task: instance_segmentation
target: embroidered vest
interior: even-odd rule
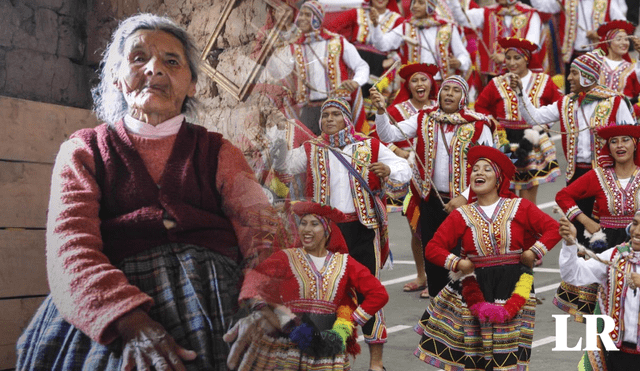
[[[350,94],[344,89],[337,90],[343,81],[349,79],[350,73],[349,69],[343,61],[343,37],[325,30],[322,31],[333,36],[331,39],[318,42],[326,42],[326,51],[324,56],[317,56],[321,58],[325,68],[326,92],[330,93],[334,97],[340,97],[350,101],[351,99]],[[308,85],[310,76],[307,67],[309,62],[308,58],[316,58],[309,50],[305,52],[306,44],[290,44],[291,52],[294,59],[297,89],[294,98],[297,104],[304,104],[308,103],[310,94]]]
[[[295,312],[308,312],[326,314],[330,314],[334,313],[338,303],[334,303],[341,287],[340,282],[343,277],[346,270],[348,255],[329,252],[323,267],[315,267],[305,251],[300,247],[281,250],[287,255],[291,270],[298,284],[299,289],[298,296],[300,300],[296,300],[286,304]]]
[[[422,63],[421,56],[421,52],[432,52],[436,55],[433,56],[439,69],[442,79],[453,75],[455,71],[450,71],[449,64],[450,46],[453,30],[453,26],[449,23],[433,27],[438,27],[435,45],[437,46],[437,50],[430,51],[426,46],[422,46],[418,28],[409,22],[404,22],[404,34],[413,40],[417,40],[418,44],[404,42],[401,54],[402,64],[415,63]]]
[[[373,26],[370,17],[370,11],[360,7],[357,11],[357,21],[358,27],[355,39],[356,43],[372,45],[371,36],[371,30]],[[391,31],[397,20],[401,18],[400,14],[390,11],[386,11],[383,15],[383,19],[379,22],[380,28],[383,34]]]
[[[440,124],[424,111],[421,111],[418,117],[419,129],[417,134],[416,153],[426,168],[424,168],[418,163],[414,170],[411,186],[413,191],[424,199],[428,198],[432,185],[425,175],[425,171],[433,179],[435,168],[435,160],[437,155],[438,141],[443,140],[440,133]],[[484,123],[480,121],[457,125],[450,145],[449,186],[451,198],[458,196],[468,186],[467,171],[467,152],[470,144],[477,142],[482,132]]]
[[[471,230],[474,238],[477,255],[473,256],[469,254],[468,258],[513,254],[517,254],[522,252],[521,250],[515,251],[508,250],[511,245],[511,231],[510,224],[515,217],[521,200],[520,198],[500,198],[499,202],[495,209],[494,215],[487,216],[476,203],[464,205],[458,209],[460,212],[466,224]]]
[[[306,142],[304,145],[307,156],[308,166],[306,185],[306,196],[312,198],[313,201],[321,204],[330,205],[330,184],[329,149]],[[370,189],[375,192],[380,191],[382,186],[379,179],[374,173],[369,171],[366,165],[378,162],[378,153],[380,142],[372,137],[363,141],[353,144],[353,151],[351,164],[367,182]],[[350,185],[355,209],[361,223],[369,228],[379,227],[373,200],[370,195],[360,184],[354,176],[349,175]]]
[[[624,321],[625,303],[628,285],[625,275],[630,272],[633,265],[623,256],[625,252],[629,252],[631,249],[630,244],[626,243],[616,247],[612,255],[610,260],[614,266],[620,269],[623,273],[611,268],[608,269],[607,284],[600,285],[598,299],[602,313],[611,317],[614,321],[615,325],[613,330],[609,333],[611,340],[615,343],[617,348],[621,347],[623,340],[623,336],[622,332],[625,327]],[[636,350],[640,351],[640,342],[638,340]],[[638,324],[638,333],[640,336],[640,321]]]
[[[579,7],[580,0],[562,0],[562,6],[565,10],[560,12],[560,38],[562,41],[561,52],[564,63],[570,62],[576,37],[578,25],[578,16],[582,17]],[[610,2],[607,0],[593,0],[593,6],[591,19],[592,29],[597,30],[600,25],[610,20],[609,13],[609,6]]]
[[[600,75],[599,84],[609,87],[611,89],[622,93],[624,89],[627,77],[635,71],[635,63],[631,63],[625,60],[614,69],[611,69],[607,62],[603,61]]]
[[[503,106],[504,112],[501,112],[504,116],[497,119],[503,119],[507,122],[501,122],[505,128],[512,129],[525,129],[530,127],[522,118],[518,108],[518,100],[515,92],[510,86],[508,78],[503,75],[494,78],[496,88],[503,101]],[[535,107],[541,107],[541,98],[544,92],[544,89],[549,79],[548,75],[540,73],[533,73],[531,77],[531,88],[528,94],[529,99]]]
[[[577,159],[577,143],[579,132],[579,126],[577,118],[580,113],[577,99],[572,99],[572,95],[568,95],[557,102],[560,114],[560,123],[561,131],[567,134],[562,134],[562,141],[563,149],[567,163],[566,179],[569,180],[574,176]],[[616,100],[616,95],[612,96],[598,101],[597,106],[593,114],[589,119],[588,125],[592,128],[593,132],[601,126],[605,126],[609,123],[610,117],[615,117],[621,100]],[[592,165],[595,169],[597,156],[599,155],[601,149],[606,142],[592,133],[591,147],[592,151]]]
[[[634,172],[630,180],[625,189],[621,189],[617,177],[612,167],[603,168],[597,167],[593,169],[596,172],[600,185],[607,200],[607,208],[611,216],[633,216],[640,206],[640,193],[638,190],[640,187],[640,176],[638,167]],[[624,228],[626,224],[620,227]],[[601,209],[604,205],[600,205]]]
[[[497,65],[488,55],[495,53],[503,53],[504,49],[497,43],[500,37],[512,37],[525,38],[527,34],[529,26],[529,22],[535,11],[532,7],[519,3],[514,8],[515,12],[511,20],[510,28],[506,27],[504,16],[498,13],[500,6],[496,4],[491,6],[485,7],[484,16],[484,24],[482,36],[486,44],[491,50],[487,51],[483,45],[479,45],[480,57],[480,73],[502,74],[503,65]]]

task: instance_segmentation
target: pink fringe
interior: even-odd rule
[[[497,305],[485,302],[481,302],[473,305],[469,309],[474,316],[477,317],[480,322],[485,323],[504,323],[512,318],[511,317],[507,310],[502,306]]]

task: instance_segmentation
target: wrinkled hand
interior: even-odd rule
[[[286,307],[282,307],[273,311],[268,306],[258,311],[256,311],[238,321],[223,337],[224,341],[229,343],[233,342],[227,361],[227,366],[231,369],[236,369],[243,359],[250,356],[248,349],[251,345],[257,343],[265,334],[270,335],[274,334],[296,318]]]
[[[350,92],[352,92],[358,89],[360,86],[356,81],[352,80],[345,80],[341,83],[341,87],[342,87]]]
[[[560,236],[564,239],[567,244],[574,244],[576,240],[577,232],[575,227],[566,217],[562,217],[559,221],[559,232]]]
[[[179,371],[186,370],[182,361],[190,361],[196,359],[197,353],[180,347],[161,325],[149,317],[146,312],[136,309],[116,321],[115,326],[123,341],[123,358],[121,370],[128,371],[135,369],[140,370],[174,370]]]
[[[461,272],[465,275],[468,274],[473,273],[475,269],[475,265],[467,258],[460,260],[457,265],[457,270]]]
[[[374,27],[377,27],[379,23],[378,21],[379,15],[379,13],[377,9],[373,7],[371,7],[370,10],[370,16],[372,23]]]
[[[461,67],[461,62],[456,58],[452,55],[451,54],[448,58],[449,67],[453,70],[455,70]]]
[[[587,31],[586,35],[590,42],[595,43],[600,41],[600,37],[599,36],[595,30],[590,30],[588,31]]]
[[[529,267],[529,268],[533,268],[535,261],[537,257],[535,253],[534,252],[530,250],[526,250],[521,254],[520,261],[523,264]]]
[[[381,115],[384,114],[386,105],[385,100],[383,96],[375,87],[371,87],[369,90],[370,96],[372,103],[377,109],[377,114]]]
[[[490,58],[497,64],[502,64],[505,60],[505,54],[503,53],[494,53],[490,55]]]
[[[368,169],[379,177],[384,178],[390,175],[390,167],[385,164],[381,162],[375,162],[377,163],[370,164],[368,168]]]
[[[459,195],[449,201],[444,207],[444,208],[447,213],[451,213],[453,211],[457,208],[466,204],[467,200],[464,196],[460,195]]]

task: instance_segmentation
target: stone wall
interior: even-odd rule
[[[75,0],[30,0],[20,1],[0,0],[0,11],[3,21],[0,27],[0,95],[78,107],[89,107],[91,102],[89,91],[92,69],[88,66],[86,58],[86,9],[87,1]]]

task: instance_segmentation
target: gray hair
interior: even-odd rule
[[[101,62],[100,81],[98,85],[91,90],[94,101],[94,110],[98,118],[113,126],[127,114],[129,108],[122,92],[113,84],[118,78],[117,74],[124,58],[124,47],[128,38],[138,30],[152,30],[163,31],[170,34],[180,41],[184,48],[187,60],[192,76],[192,81],[198,81],[200,62],[201,64],[200,54],[193,39],[186,30],[169,18],[148,14],[139,14],[122,21],[113,34],[111,42],[107,45]],[[198,103],[196,99],[186,96],[180,111],[190,118],[196,118]]]

